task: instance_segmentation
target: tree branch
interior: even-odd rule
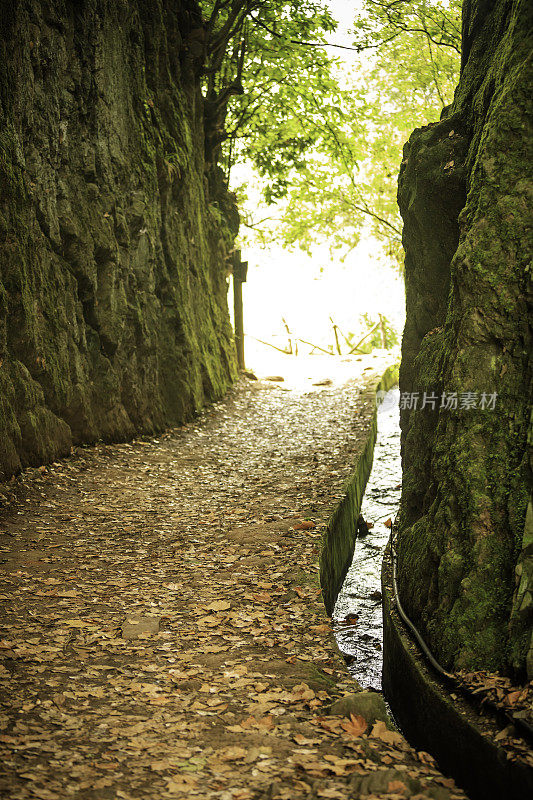
[[[359,52],[359,48],[335,43],[323,42],[311,42],[292,38],[287,40],[289,43],[301,45],[309,47],[332,47],[346,50]],[[255,23],[272,35],[274,38],[284,39],[286,38],[268,26],[250,13],[250,16],[254,23]]]

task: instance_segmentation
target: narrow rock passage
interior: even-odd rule
[[[138,800],[172,797],[219,798],[223,800],[371,797],[461,798],[465,796],[440,774],[427,754],[413,752],[401,736],[378,723],[361,735],[358,723],[327,715],[332,700],[354,689],[336,649],[318,585],[318,548],[322,530],[365,439],[373,413],[369,389],[386,364],[381,359],[353,361],[354,379],[335,380],[328,386],[290,389],[247,381],[189,425],[161,436],[128,444],[79,449],[73,457],[45,469],[28,471],[17,481],[15,496],[1,519],[3,615],[0,672],[4,689],[0,725],[2,796],[12,798],[118,798]]]

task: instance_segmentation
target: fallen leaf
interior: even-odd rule
[[[164,759],[162,760],[154,761],[150,763],[150,768],[154,771],[164,771],[172,768],[173,766],[172,762],[168,759]]]
[[[362,735],[368,729],[368,724],[364,717],[359,715],[350,714],[350,719],[342,722],[341,726],[346,733],[356,738]]]
[[[390,793],[404,793],[408,790],[406,784],[399,780],[393,780],[389,781],[387,791]]]
[[[223,760],[240,760],[245,758],[247,754],[247,750],[241,747],[236,746],[230,747],[222,748],[216,752],[217,756]]]
[[[185,792],[197,785],[197,779],[187,775],[181,775],[179,776],[175,776],[168,780],[166,788],[169,793]]]
[[[293,736],[293,740],[300,746],[306,746],[316,744],[322,740],[320,738],[316,738],[310,739],[301,734],[298,733]]]
[[[227,601],[223,600],[219,600],[212,602],[209,606],[205,606],[206,610],[211,611],[215,611],[215,612],[228,610],[231,608],[231,604]]]
[[[506,698],[506,702],[510,705],[515,705],[516,703],[519,699],[522,693],[520,690],[509,693]]]
[[[432,755],[424,751],[418,751],[417,754],[418,759],[423,763],[431,765],[435,764],[435,760]]]
[[[380,739],[382,741],[393,746],[404,743],[405,741],[403,736],[395,731],[389,730],[383,721],[377,721],[374,725],[370,734],[371,737]]]
[[[255,601],[261,603],[268,603],[272,600],[272,596],[269,594],[265,592],[260,592],[262,593],[254,593],[252,596]]]
[[[317,524],[309,520],[304,520],[294,525],[294,530],[311,530],[315,528]]]

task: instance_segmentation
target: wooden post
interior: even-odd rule
[[[244,348],[243,304],[242,295],[242,282],[238,280],[234,273],[233,278],[234,300],[234,314],[235,336],[235,340],[238,366],[240,370],[245,369]]]
[[[237,359],[238,366],[240,370],[245,370],[244,339],[243,306],[242,289],[242,283],[246,281],[248,262],[241,262],[241,251],[236,251],[233,255],[233,280],[234,302],[234,317],[235,339]]]
[[[330,315],[330,320],[333,328],[335,339],[337,354],[340,355],[342,354],[341,351],[338,334],[338,327],[334,322],[331,316]]]
[[[292,355],[293,354],[297,355],[297,350],[296,348],[296,353],[294,352],[292,335],[290,329],[286,320],[282,316],[282,321],[287,333],[288,337],[288,353]]]
[[[383,318],[381,314],[379,314],[379,319],[381,334],[382,342],[382,346],[385,350],[386,348],[386,335],[385,326]]]

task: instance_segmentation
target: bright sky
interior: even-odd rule
[[[379,312],[387,317],[400,333],[403,327],[405,302],[403,280],[395,269],[379,258],[379,246],[371,239],[363,239],[358,247],[342,263],[339,258],[331,260],[327,241],[315,249],[311,258],[298,249],[287,251],[275,244],[267,249],[252,246],[243,249],[242,258],[249,261],[248,282],[243,285],[247,362],[252,368],[262,352],[270,349],[258,344],[253,337],[284,346],[287,339],[282,321],[283,317],[297,336],[325,347],[334,341],[330,316],[344,333],[367,330],[361,316],[366,313],[375,318]],[[345,0],[329,0],[333,13],[340,23],[338,32],[330,38],[343,44],[352,44],[347,32],[353,22],[353,15],[358,3]],[[246,171],[238,167],[232,177],[236,183],[246,178]],[[349,51],[338,50],[336,54],[350,62],[353,57]]]
[[[348,45],[352,44],[351,39],[347,32],[352,26],[356,9],[362,5],[357,0],[353,1],[349,0],[329,0],[329,4],[332,14],[337,20],[339,24],[338,28],[333,40],[341,44]]]

